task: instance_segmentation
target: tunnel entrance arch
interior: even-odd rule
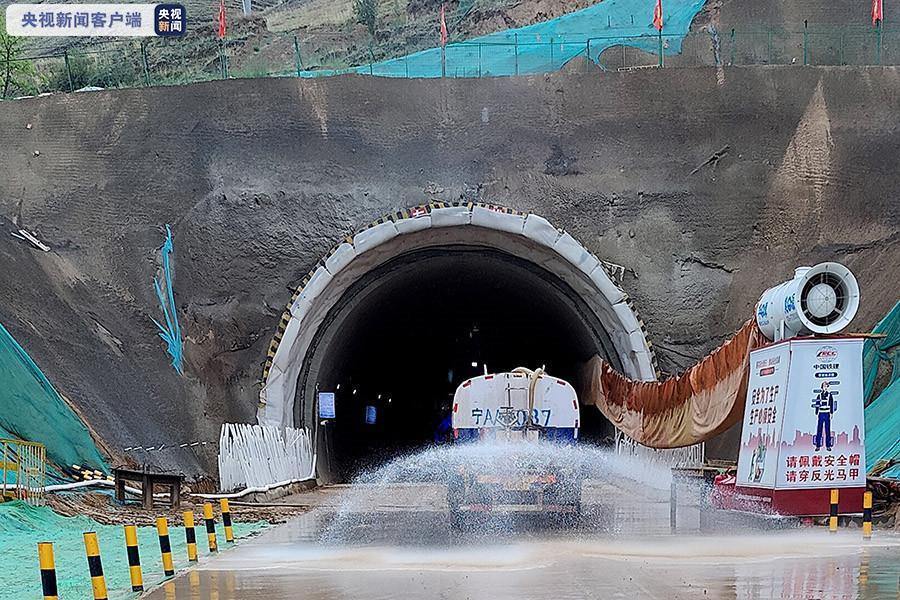
[[[487,366],[492,372],[542,364],[562,378],[575,378],[575,365],[598,353],[631,378],[646,380],[657,378],[652,348],[626,295],[610,276],[609,265],[600,261],[571,236],[539,216],[490,205],[472,203],[452,205],[437,203],[412,208],[382,218],[337,245],[299,285],[272,341],[264,373],[258,415],[260,424],[308,427],[320,446],[320,473],[334,472],[327,445],[351,444],[376,431],[396,445],[392,452],[427,442],[427,430],[422,426],[409,440],[401,439],[415,419],[427,422],[457,379],[471,376]],[[321,435],[314,402],[317,390],[339,392],[338,410],[353,416],[342,421],[343,434],[333,432],[330,442]],[[383,429],[365,425],[365,406],[380,407],[397,429],[385,435]],[[355,448],[359,459],[372,449]],[[390,379],[393,385],[378,387]]]

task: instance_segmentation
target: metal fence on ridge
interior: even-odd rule
[[[657,35],[654,30],[638,35],[633,28],[617,32],[615,27],[596,34],[573,34],[551,37],[496,34],[490,42],[462,42],[449,44],[444,50],[403,43],[388,55],[376,56],[349,36],[276,34],[269,46],[277,51],[260,54],[245,41],[220,42],[214,37],[193,36],[190,44],[161,39],[101,41],[85,47],[16,58],[18,77],[7,96],[12,97],[60,91],[74,91],[87,87],[118,88],[172,85],[228,78],[281,77],[317,77],[348,73],[401,78],[442,77],[471,78],[538,74],[559,71],[587,73],[599,69],[611,71],[658,67],[737,66],[758,65],[871,66],[900,64],[900,31],[865,28],[816,28],[811,26],[796,30],[766,28],[693,31],[685,35]],[[6,63],[0,58],[0,72],[5,71]]]

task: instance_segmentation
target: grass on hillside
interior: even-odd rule
[[[293,74],[298,69],[342,69],[406,55],[438,45],[440,0],[381,0],[375,39],[370,40],[365,27],[355,22],[351,0],[291,0],[247,17],[242,16],[239,0],[226,0],[228,29],[226,49],[229,77],[256,77]],[[30,40],[29,56],[56,56],[34,59],[33,79],[17,91],[17,95],[69,90],[89,86],[108,88],[142,86],[149,82],[154,85],[198,81],[221,77],[221,45],[216,36],[216,15],[208,0],[187,0],[189,32],[182,38],[172,40],[150,39],[142,40],[97,38],[46,38]],[[453,41],[547,18],[545,11],[551,6],[554,13],[583,8],[590,0],[452,0],[447,3],[447,21]],[[61,55],[64,48],[69,53],[69,69]]]

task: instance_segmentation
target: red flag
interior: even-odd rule
[[[872,21],[873,25],[877,25],[878,21],[883,21],[883,0],[873,0],[872,5]]]
[[[654,12],[653,21],[653,25],[658,31],[662,31],[663,25],[662,0],[657,0]]]
[[[220,0],[218,15],[218,36],[220,39],[224,39],[226,34],[226,28],[225,9],[224,0]]]
[[[445,7],[442,3],[440,17],[440,26],[441,46],[443,47],[447,45],[448,39],[448,32],[445,17]]]

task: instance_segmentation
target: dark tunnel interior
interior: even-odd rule
[[[317,347],[322,366],[315,381],[320,391],[335,391],[336,418],[319,429],[321,470],[336,480],[347,480],[398,455],[432,444],[441,419],[449,414],[454,391],[467,378],[483,373],[544,366],[549,374],[565,379],[577,387],[578,366],[595,354],[608,355],[607,336],[583,302],[560,278],[536,265],[499,251],[479,247],[455,246],[404,254],[355,282],[332,311],[342,311],[342,318],[332,320],[330,341]],[[604,443],[614,430],[594,407],[582,407],[581,442]]]

